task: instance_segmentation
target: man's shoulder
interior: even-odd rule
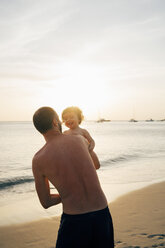
[[[43,160],[43,158],[44,154],[43,156],[45,147],[44,145],[40,150],[35,153],[35,155],[34,155],[32,160],[33,164],[36,164]]]
[[[38,164],[39,164],[40,159],[39,152],[39,151],[33,156],[32,163],[33,168],[34,167]]]

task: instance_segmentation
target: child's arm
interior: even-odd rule
[[[100,168],[100,163],[98,158],[95,152],[93,150],[88,152],[90,153],[90,154],[92,158],[94,165],[96,169],[96,170]]]
[[[95,146],[95,142],[91,136],[90,136],[89,132],[85,129],[83,129],[83,136],[88,140],[89,144],[88,149],[89,147],[89,151],[92,151],[93,150]]]
[[[94,166],[96,170],[100,168],[100,163],[98,158],[96,154],[93,150],[89,151],[88,149],[88,151],[93,161],[94,165]],[[83,136],[84,141],[87,146],[88,148],[89,146],[89,144],[86,138]]]

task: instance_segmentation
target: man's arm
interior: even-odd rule
[[[41,173],[39,166],[37,166],[37,164],[34,159],[33,161],[32,168],[35,181],[35,185],[38,196],[39,199],[42,206],[46,209],[54,205],[61,203],[61,199],[59,194],[50,194],[50,190],[49,183],[48,179]]]

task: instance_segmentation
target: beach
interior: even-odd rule
[[[133,248],[165,247],[165,196],[165,182],[161,182],[146,187],[127,194],[120,197],[113,202],[109,204],[110,209],[113,219],[115,235],[115,247],[120,248]],[[30,222],[27,223],[0,227],[0,248],[19,248],[26,247],[37,248],[41,247],[46,248],[51,248],[55,247],[58,229],[59,228],[60,216],[58,217],[53,217]]]
[[[157,247],[165,247],[165,196],[165,182],[161,182],[130,193],[121,197],[111,204],[110,208],[113,218],[114,223],[115,235],[116,247],[120,248],[132,247],[136,248],[140,247],[142,248]]]
[[[89,131],[96,143],[95,151],[99,158],[102,167],[97,171],[100,183],[110,205],[110,210],[112,214],[114,224],[116,247],[163,247],[164,237],[163,228],[165,231],[164,220],[164,207],[163,197],[164,183],[159,183],[165,181],[165,144],[164,133],[165,127],[164,122],[139,122],[135,123],[125,122],[107,122],[103,123],[91,122],[83,122],[83,127]],[[50,248],[55,247],[56,240],[62,209],[61,204],[48,209],[43,209],[39,201],[35,190],[34,179],[32,174],[31,163],[32,158],[37,151],[44,145],[44,141],[40,134],[35,131],[31,122],[0,122],[0,134],[2,141],[0,145],[1,154],[0,161],[0,248],[21,248],[25,247],[36,248]],[[51,186],[51,192],[56,194],[56,190]]]

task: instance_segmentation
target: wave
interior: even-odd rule
[[[137,159],[141,156],[137,154],[128,154],[126,155],[122,155],[112,158],[102,161],[102,166],[107,166],[111,164],[115,164],[121,162],[126,162],[132,160]]]
[[[9,179],[0,180],[0,190],[1,190],[12,187],[18,185],[26,183],[29,183],[34,182],[34,178],[32,177],[24,176],[26,177],[17,177]]]

